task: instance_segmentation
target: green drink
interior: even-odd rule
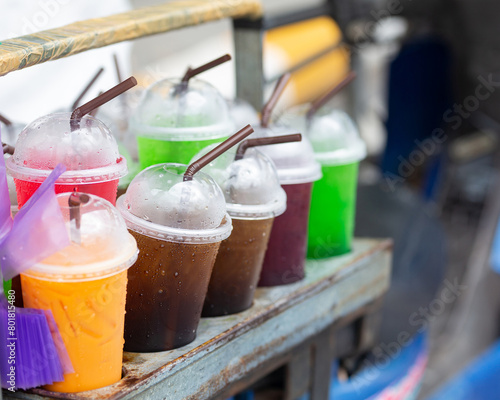
[[[139,105],[132,116],[130,126],[137,139],[138,153],[141,168],[145,168],[156,164],[169,162],[187,164],[195,154],[208,145],[222,142],[231,134],[234,128],[229,116],[228,107],[225,101],[218,91],[208,83],[195,79],[182,83],[177,79],[166,79],[153,84],[145,93]]]
[[[177,163],[188,164],[192,157],[205,147],[211,144],[223,142],[228,137],[224,137],[216,139],[195,141],[162,141],[152,138],[138,136],[137,139],[141,169],[143,169],[149,166],[165,162],[165,161]]]
[[[353,236],[356,195],[356,186],[359,162],[336,166],[322,166],[323,178],[315,183],[312,193],[311,208],[309,223],[308,258],[322,258],[345,253],[350,251],[351,241]]]
[[[366,156],[366,147],[359,135],[357,128],[347,114],[338,110],[334,110],[327,113],[313,117],[308,130],[308,136],[314,148],[316,160],[320,162],[322,166],[323,177],[315,183],[312,194],[310,218],[309,223],[308,249],[307,256],[312,259],[325,258],[346,253],[350,251],[354,228],[356,193],[359,161]]]

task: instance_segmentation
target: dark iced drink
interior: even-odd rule
[[[254,148],[249,148],[236,158],[236,149],[231,149],[208,165],[203,170],[213,177],[221,188],[225,198],[227,210],[233,221],[233,230],[230,237],[221,242],[209,286],[202,316],[209,317],[231,314],[247,310],[252,304],[274,219],[286,210],[286,195],[279,182],[277,172],[270,158]],[[209,147],[195,156],[195,160],[212,149]]]
[[[127,294],[127,312],[125,318],[125,350],[133,352],[151,352],[177,348],[193,341],[196,336],[196,330],[200,319],[203,302],[218,249],[220,243],[195,244],[174,243],[148,237],[132,231],[131,232],[137,241],[141,256],[129,271],[129,280]]]
[[[125,326],[125,350],[135,352],[150,352],[170,350],[187,344],[195,339],[208,284],[220,242],[228,237],[231,231],[231,218],[227,215],[223,194],[211,177],[199,172],[189,181],[182,181],[186,166],[179,164],[162,164],[150,167],[138,174],[131,183],[126,193],[118,199],[117,205],[138,245],[139,255],[137,262],[129,269]]]
[[[239,220],[233,218],[233,231],[230,237],[222,242],[219,251],[211,278],[203,310],[203,317],[218,316],[237,313],[248,309],[252,304],[269,238],[274,219],[256,220]]]

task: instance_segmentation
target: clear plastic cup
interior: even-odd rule
[[[287,207],[285,213],[275,219],[273,226],[258,286],[272,286],[293,283],[303,278],[307,246],[307,230],[310,207],[311,191],[313,182],[321,178],[321,167],[314,157],[313,148],[304,136],[301,142],[288,143],[258,147],[261,151],[272,159],[276,166],[280,183],[287,196]],[[256,129],[255,136],[275,136],[288,134],[297,132],[285,127],[275,126],[268,129]]]
[[[63,381],[46,386],[46,389],[61,392],[77,392],[95,389],[115,383],[121,379],[122,367],[124,323],[127,282],[127,270],[137,259],[137,245],[135,239],[129,233],[123,219],[115,208],[108,201],[90,194],[90,200],[80,206],[81,223],[80,228],[81,244],[73,243],[37,264],[21,275],[24,305],[29,308],[44,309],[51,310],[74,368],[74,373],[66,374]],[[69,232],[73,229],[75,221],[70,221],[70,209],[68,205],[69,192],[57,196]]]
[[[117,205],[130,231],[137,241],[140,251],[138,260],[129,271],[129,283],[127,295],[127,309],[125,327],[125,350],[135,352],[150,352],[170,350],[188,344],[195,338],[210,277],[220,243],[230,235],[232,227],[221,190],[211,177],[201,172],[196,173],[191,181],[183,181],[183,175],[188,166],[180,164],[160,164],[148,168],[137,175],[128,187],[126,194],[118,198]]]
[[[99,120],[90,116],[84,116],[80,121],[79,128],[72,130],[70,124],[70,113],[55,113],[40,118],[31,123],[22,131],[16,144],[14,155],[7,160],[7,171],[14,179],[16,188],[19,207],[23,206],[59,162],[64,164],[68,170],[57,180],[55,187],[56,193],[77,191],[97,195],[115,204],[119,179],[127,174],[127,166],[125,158],[120,155],[116,141],[106,126]]]
[[[233,229],[231,236],[221,243],[209,285],[202,316],[209,317],[231,314],[247,310],[252,304],[275,216],[282,215],[286,208],[286,195],[279,182],[277,172],[271,159],[255,148],[248,149],[242,159],[235,160],[236,150],[234,147],[203,168],[204,172],[212,176],[221,188],[226,200],[227,210],[232,219]],[[194,161],[211,150],[212,145],[193,158]]]
[[[206,82],[192,78],[188,84],[181,83],[179,79],[165,79],[154,84],[146,90],[140,103],[131,119],[131,128],[137,137],[139,160],[142,168],[161,163],[180,163],[187,164],[195,154],[208,145],[222,142],[234,132],[234,125],[229,116],[228,107],[225,100],[215,88]]]
[[[366,155],[366,148],[353,121],[344,111],[334,110],[321,113],[314,116],[310,123],[307,135],[314,149],[316,160],[321,163],[323,178],[314,184],[309,225],[308,250],[308,258],[325,258],[350,252],[354,229],[358,169],[359,163]]]
[[[258,126],[260,123],[259,115],[255,109],[251,104],[246,101],[242,99],[237,98],[233,100],[227,100],[229,111],[229,115],[235,126],[237,128],[245,126],[249,124],[252,126]]]

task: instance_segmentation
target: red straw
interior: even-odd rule
[[[268,101],[263,107],[261,113],[261,126],[265,128],[268,127],[269,121],[273,110],[289,80],[291,75],[290,73],[286,73],[280,77]]]
[[[243,158],[245,153],[248,148],[266,145],[280,144],[283,143],[298,142],[302,140],[302,136],[299,132],[295,134],[283,135],[280,136],[266,137],[252,139],[248,139],[240,143],[237,149],[235,160],[239,160]]]
[[[319,109],[323,106],[337,94],[342,90],[356,78],[356,74],[354,71],[350,71],[344,79],[324,95],[318,99],[314,102],[312,104],[310,108],[306,114],[306,119],[310,119],[317,111]]]
[[[192,180],[193,176],[201,169],[215,159],[224,153],[232,147],[240,142],[255,131],[253,129],[249,124],[242,129],[230,137],[225,141],[220,144],[208,153],[203,156],[199,159],[194,162],[187,167],[183,180],[186,181]]]

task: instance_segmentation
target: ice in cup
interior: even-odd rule
[[[105,199],[114,204],[116,200],[118,183],[119,179],[127,174],[127,166],[125,158],[120,155],[116,141],[104,123],[94,117],[87,115],[81,118],[78,129],[71,129],[70,122],[71,113],[54,113],[40,118],[28,125],[21,133],[16,144],[14,155],[7,160],[7,171],[14,179],[20,208],[33,194],[58,163],[64,164],[67,170],[56,183],[55,187],[56,193],[71,192],[75,191],[96,195]]]
[[[127,230],[124,220],[110,202],[93,195],[88,195],[88,202],[80,204],[80,245],[74,242],[59,252],[47,258],[21,275],[24,303],[25,307],[51,310],[72,363],[75,372],[64,376],[64,381],[48,385],[46,389],[61,392],[77,392],[95,389],[115,383],[121,379],[126,291],[127,285],[127,270],[137,259],[137,247],[135,239]],[[70,220],[69,192],[57,196],[69,232],[75,229],[76,220]]]
[[[211,177],[198,171],[189,182],[182,179],[187,167],[181,164],[161,164],[147,168],[136,176],[123,196],[118,199],[117,205],[130,231],[137,241],[140,252],[138,260],[129,271],[129,284],[127,294],[127,310],[125,324],[125,350],[135,352],[150,352],[170,350],[187,344],[195,339],[211,273],[221,241],[227,238],[231,231],[231,219],[227,213],[223,193]]]
[[[178,79],[165,79],[154,84],[146,90],[140,103],[131,118],[131,128],[137,137],[139,161],[142,168],[161,163],[180,163],[187,164],[195,154],[208,145],[221,142],[233,133],[234,126],[229,116],[228,107],[225,100],[215,88],[204,81],[193,78],[187,82],[182,82]]]
[[[343,254],[350,251],[353,236],[356,200],[357,179],[359,162],[366,156],[366,147],[355,125],[351,119],[344,111],[334,110],[315,114],[310,122],[307,135],[312,144],[315,154],[316,160],[321,163],[323,176],[313,187],[309,225],[308,252],[308,258],[323,258]]]
[[[307,139],[303,137],[301,142],[286,143],[259,147],[261,151],[272,159],[276,166],[280,183],[287,196],[287,207],[285,212],[274,220],[258,286],[271,286],[287,284],[303,279],[307,245],[307,231],[313,182],[321,178],[321,167],[314,157],[313,149]],[[256,129],[255,136],[275,136],[294,133],[290,128],[275,126],[271,128]]]
[[[230,236],[221,243],[210,280],[202,314],[203,318],[231,314],[246,310],[252,305],[273,223],[275,217],[282,214],[286,208],[286,195],[280,184],[276,170],[271,160],[256,148],[247,149],[242,159],[235,160],[236,150],[234,147],[203,168],[204,172],[212,176],[221,188],[226,200],[227,210],[232,219],[233,230]],[[210,146],[193,158],[193,162],[209,151],[214,146]]]

